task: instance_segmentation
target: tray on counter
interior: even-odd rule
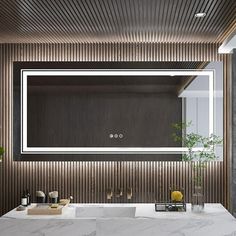
[[[41,204],[36,204],[36,205],[27,209],[27,214],[30,215],[61,215],[63,210],[67,205],[63,206],[65,205],[60,205],[56,208],[51,208],[51,204],[43,203],[39,203]]]
[[[172,211],[177,212],[185,212],[186,210],[186,203],[184,202],[166,202],[164,203],[155,203],[155,211],[158,212],[174,212]]]

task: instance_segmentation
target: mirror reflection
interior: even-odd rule
[[[185,142],[177,142],[173,137],[173,124],[192,123],[181,130],[180,137],[192,132],[207,137],[212,134],[223,137],[223,94],[222,63],[218,62],[205,63],[201,62],[181,62],[183,63],[171,64],[172,68],[166,68],[168,63],[159,63],[159,68],[137,69],[116,69],[117,74],[110,69],[102,70],[90,69],[83,72],[77,70],[74,74],[69,70],[47,70],[39,69],[32,71],[26,69],[27,74],[23,76],[23,106],[28,109],[22,109],[22,119],[26,126],[22,129],[23,145],[23,151],[54,153],[67,152],[79,154],[82,149],[95,152],[104,149],[103,155],[108,149],[110,154],[114,154],[118,151],[129,154],[159,154],[175,154],[174,160],[181,160],[182,148],[186,148]],[[223,149],[221,144],[216,147],[217,155],[222,156]]]

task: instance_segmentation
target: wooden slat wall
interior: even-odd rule
[[[187,163],[177,162],[157,162],[153,161],[133,162],[20,162],[13,162],[12,157],[12,125],[13,121],[12,96],[12,62],[15,61],[211,61],[224,60],[224,65],[227,66],[227,56],[217,55],[217,49],[219,45],[215,44],[186,43],[188,44],[176,43],[102,43],[87,44],[0,44],[0,122],[1,126],[0,145],[4,146],[6,152],[0,165],[0,199],[1,215],[19,204],[23,189],[29,188],[30,192],[34,194],[36,190],[42,190],[46,192],[54,190],[58,190],[61,197],[73,196],[75,202],[107,202],[105,192],[108,187],[125,189],[128,187],[133,187],[133,197],[132,202],[150,202],[164,200],[167,198],[168,188],[173,185],[182,186],[186,189],[186,200],[190,202],[192,185],[191,182],[191,172]],[[205,184],[206,202],[222,202],[227,208],[229,203],[228,173],[230,160],[225,147],[225,153],[224,162],[210,163],[205,170],[206,179]],[[225,79],[228,79],[227,69],[225,71]],[[225,116],[225,130],[227,125]],[[125,198],[120,201],[127,201]]]

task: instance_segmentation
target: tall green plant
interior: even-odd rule
[[[0,147],[0,161],[2,158],[3,153],[4,155],[4,151],[3,147]]]
[[[174,131],[172,134],[172,136],[175,142],[181,143],[184,147],[187,147],[188,151],[184,154],[182,156],[182,160],[191,162],[192,165],[191,165],[194,171],[194,179],[195,185],[201,185],[202,183],[201,172],[202,174],[202,168],[204,168],[206,163],[210,161],[216,160],[220,157],[216,156],[215,150],[215,146],[221,144],[223,142],[222,138],[216,135],[212,134],[208,137],[191,132],[190,133],[186,133],[186,129],[192,125],[192,121],[189,122],[176,123],[172,124],[172,126]],[[196,148],[200,148],[201,149],[196,150]]]

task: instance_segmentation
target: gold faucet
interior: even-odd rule
[[[132,196],[132,188],[127,188],[127,199],[130,200],[131,200]]]
[[[119,198],[123,196],[123,192],[121,188],[119,188],[113,193],[112,189],[110,188],[108,188],[106,192],[107,198],[107,200],[111,200],[113,196],[117,198]],[[127,199],[130,200],[132,199],[132,194],[133,196],[132,189],[133,188],[127,188]]]
[[[111,188],[108,188],[107,191],[107,200],[111,200],[113,195],[113,192]]]
[[[120,187],[118,190],[117,188],[116,195],[115,193],[116,198],[122,197],[123,195],[122,189]]]

